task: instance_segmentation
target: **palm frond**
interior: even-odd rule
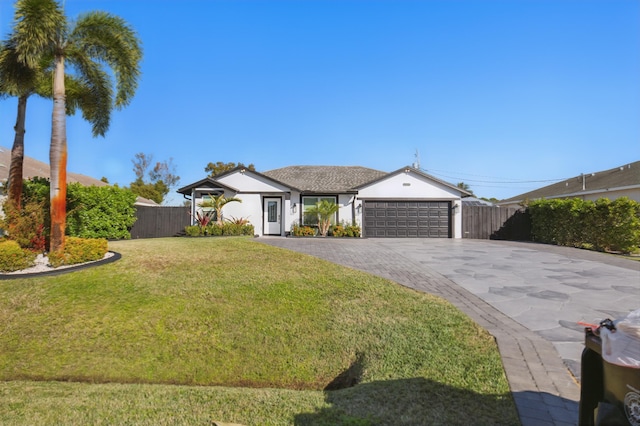
[[[115,107],[120,108],[129,104],[136,90],[140,73],[140,63],[142,56],[142,49],[136,33],[123,19],[105,12],[90,12],[79,17],[69,37],[70,42],[87,55],[97,61],[106,63],[114,72],[116,83]]]
[[[18,60],[27,66],[32,68],[36,68],[43,52],[53,50],[63,35],[66,25],[66,19],[63,11],[57,2],[53,0],[18,0],[15,5],[15,16],[13,30],[15,37],[15,44]]]

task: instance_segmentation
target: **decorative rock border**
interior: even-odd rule
[[[101,259],[101,260],[63,267],[56,269],[51,269],[46,271],[29,273],[0,273],[0,280],[5,280],[46,276],[54,276],[89,268],[114,262],[122,258],[120,253],[108,251],[114,255]]]

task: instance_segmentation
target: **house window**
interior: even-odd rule
[[[319,197],[302,197],[302,225],[311,225],[313,226],[318,224],[318,220],[317,215],[309,214],[308,211],[320,201],[325,200],[336,203],[336,197],[326,196]],[[336,215],[335,213],[331,220],[332,225],[336,223]]]

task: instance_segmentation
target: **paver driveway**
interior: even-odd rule
[[[576,403],[579,399],[578,386],[568,372],[579,378],[580,360],[584,339],[584,327],[577,324],[579,320],[595,324],[606,317],[619,318],[640,307],[640,263],[604,254],[569,248],[526,243],[476,240],[432,239],[368,239],[266,238],[262,242],[302,252],[391,279],[403,285],[444,297],[463,310],[496,337],[523,424],[576,424]],[[539,411],[546,402],[546,410]]]

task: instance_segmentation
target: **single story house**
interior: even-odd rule
[[[625,196],[640,203],[640,160],[616,168],[592,173],[583,174],[522,194],[498,202],[498,206],[511,207],[518,207],[523,203],[529,200],[562,198],[560,199],[575,198],[594,201],[600,198],[606,198],[613,200]]]
[[[212,178],[208,177],[181,188],[176,191],[191,201],[192,218],[200,208],[199,204],[208,197],[222,195],[239,198],[242,202],[229,202],[222,211],[225,218],[245,218],[254,225],[256,235],[263,236],[269,235],[282,236],[288,235],[294,225],[303,225],[313,224],[313,218],[304,213],[319,201],[325,199],[335,202],[339,207],[333,223],[357,224],[361,227],[363,237],[420,237],[461,238],[461,199],[470,193],[412,167],[405,167],[390,173],[358,166],[292,166],[259,173],[240,166]]]

